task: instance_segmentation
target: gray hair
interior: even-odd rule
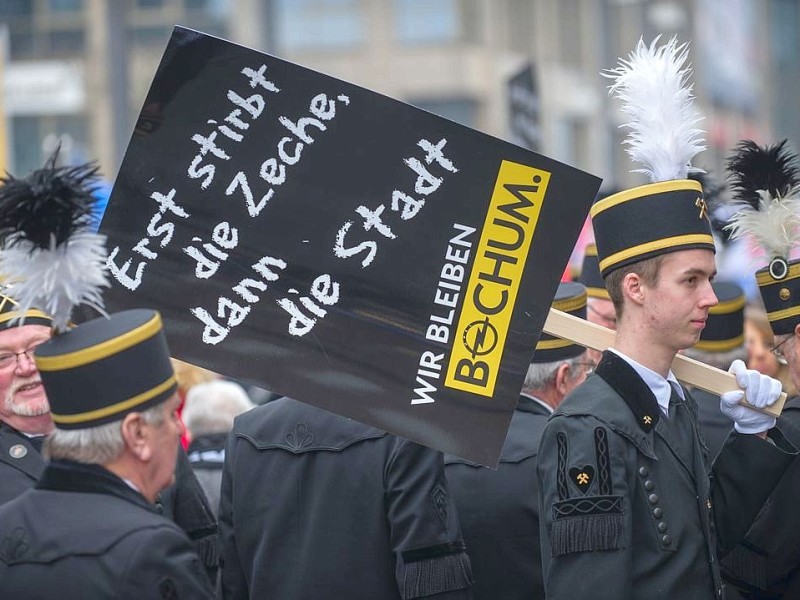
[[[728,351],[722,352],[712,352],[699,350],[693,347],[685,349],[682,353],[686,356],[695,360],[722,370],[727,371],[733,361],[739,359],[747,363],[747,350],[743,345]]]
[[[238,415],[251,409],[254,405],[243,387],[235,382],[222,380],[214,380],[191,387],[187,393],[185,405],[182,414],[183,421],[193,436],[215,433],[224,433],[232,430],[234,418]]]
[[[554,384],[557,370],[563,364],[569,365],[570,373],[576,373],[580,367],[580,363],[585,361],[585,352],[576,357],[545,363],[531,363],[528,367],[522,390],[527,391],[544,390],[549,386]]]
[[[89,428],[70,430],[60,429],[56,427],[54,431],[45,441],[43,452],[46,458],[71,460],[79,463],[104,465],[110,463],[121,455],[124,449],[124,441],[121,430],[122,419],[113,422]],[[164,422],[164,403],[160,403],[141,412],[142,419],[148,424],[158,426]]]

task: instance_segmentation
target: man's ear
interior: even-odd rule
[[[624,297],[628,298],[637,305],[641,305],[644,300],[644,283],[642,279],[638,274],[632,272],[625,275],[621,285],[621,289]]]
[[[562,397],[566,395],[568,388],[568,382],[570,378],[570,364],[565,362],[560,364],[556,370],[555,377],[555,387],[556,389]]]
[[[795,326],[794,331],[794,335],[799,338],[800,338],[800,323],[799,323]]]
[[[126,448],[140,460],[144,462],[148,461],[152,455],[152,451],[150,446],[148,432],[145,426],[146,424],[140,412],[131,412],[124,417],[121,427],[121,432]]]

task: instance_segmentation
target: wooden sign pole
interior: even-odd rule
[[[614,331],[561,311],[551,308],[543,329],[546,333],[569,340],[586,347],[602,352],[612,345],[615,337]],[[733,375],[685,356],[677,354],[672,364],[672,371],[679,380],[690,386],[705,390],[719,396],[726,392],[740,389]],[[776,416],[780,415],[787,397],[782,392],[780,398],[772,405],[764,409],[751,408]],[[742,400],[742,405],[751,406]]]

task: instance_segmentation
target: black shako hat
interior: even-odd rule
[[[635,171],[647,174],[651,183],[617,193],[595,202],[590,211],[598,253],[600,271],[604,279],[613,270],[664,254],[681,250],[700,249],[715,251],[708,211],[700,183],[687,177],[700,169],[691,166],[691,159],[705,148],[701,130],[696,127],[702,118],[696,110],[689,80],[688,44],[678,44],[675,37],[659,47],[657,38],[648,46],[641,40],[627,59],[620,59],[618,67],[603,74],[614,80],[609,92],[622,102],[621,111],[630,118],[623,126],[630,130],[625,142],[629,156],[642,167]]]
[[[605,286],[604,280],[600,272],[597,245],[593,243],[586,246],[580,274],[578,281],[586,287],[587,296],[591,298],[598,298],[610,300],[610,296]]]
[[[715,282],[711,284],[719,302],[709,309],[706,325],[701,334],[698,342],[694,345],[694,349],[706,352],[727,352],[741,347],[744,342],[744,310],[746,303],[746,298],[743,289],[736,283],[724,281]]]
[[[7,295],[0,293],[0,331],[6,330],[21,325],[40,325],[52,327],[52,320],[49,315],[36,308],[30,308],[24,311],[20,311],[19,303]]]
[[[599,269],[603,278],[615,269],[670,252],[697,248],[715,251],[710,221],[701,186],[697,181],[687,179],[666,181],[644,185],[612,195],[595,203],[590,210],[597,248]]]
[[[122,419],[127,413],[145,410],[166,400],[178,389],[160,316],[156,310],[136,309],[121,312],[91,320],[53,338],[38,347],[34,358],[51,407],[53,422],[62,430],[90,428]]]
[[[531,360],[532,363],[546,363],[569,359],[579,356],[585,351],[585,347],[578,345],[571,341],[553,336],[543,332],[537,344]],[[551,306],[553,308],[586,320],[587,304],[587,294],[585,286],[576,282],[560,283]]]
[[[751,140],[741,140],[728,160],[727,167],[738,210],[731,219],[728,228],[732,231],[731,239],[749,236],[763,249],[768,265],[755,272],[756,279],[772,330],[775,335],[791,334],[800,322],[800,261],[790,256],[800,245],[800,173],[797,154],[786,148],[787,139],[772,145],[760,146]]]

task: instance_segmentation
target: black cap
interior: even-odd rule
[[[688,249],[706,249],[715,251],[708,212],[701,185],[696,181],[686,179],[666,181],[648,184],[614,194],[596,202],[590,210],[599,259],[599,269],[603,277],[618,268],[670,252]]]
[[[166,400],[178,390],[159,313],[153,310],[135,309],[95,319],[55,337],[38,347],[34,358],[48,397],[54,422],[59,429],[84,429],[119,420],[131,412],[145,410]]]
[[[0,294],[0,330],[5,330],[22,325],[41,325],[51,327],[52,323],[50,316],[40,310],[32,307],[23,313],[19,313],[19,304],[12,298],[4,294]]]
[[[727,352],[741,347],[744,342],[744,310],[746,302],[745,294],[742,288],[734,282],[720,281],[712,283],[713,290],[719,301],[717,305],[709,309],[706,325],[702,332],[699,340],[693,347],[698,350],[708,352]]]
[[[792,334],[800,321],[800,260],[783,261],[773,260],[769,266],[756,271],[756,279],[772,330],[775,335]]]
[[[581,272],[578,281],[586,287],[588,297],[610,300],[610,296],[605,286],[604,280],[600,272],[599,265],[598,253],[596,244],[589,244],[586,248],[583,260]]]
[[[585,347],[578,345],[571,341],[556,337],[543,332],[536,346],[531,363],[546,363],[569,359],[579,356],[585,351]],[[585,286],[576,282],[567,282],[559,285],[552,307],[553,308],[586,320],[587,295]]]

